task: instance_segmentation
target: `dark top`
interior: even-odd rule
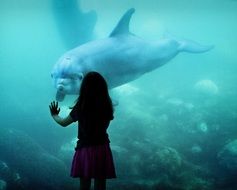
[[[74,122],[78,121],[78,138],[77,145],[76,149],[87,146],[99,145],[103,144],[108,143],[110,142],[108,136],[107,132],[106,132],[110,122],[113,118],[113,115],[107,118],[97,117],[99,118],[84,117],[80,117],[79,112],[78,106],[76,105],[75,105],[70,113],[70,115]]]

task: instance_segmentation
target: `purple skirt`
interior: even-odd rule
[[[84,147],[78,149],[75,153],[72,162],[71,173],[71,177],[75,178],[79,177],[80,178],[101,178],[105,179],[116,178],[116,176],[114,164],[111,150],[109,144],[103,144],[105,145],[100,145]]]

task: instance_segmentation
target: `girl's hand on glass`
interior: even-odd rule
[[[59,114],[60,110],[60,108],[58,108],[58,102],[54,103],[56,102],[55,101],[51,102],[51,104],[49,106],[50,112],[52,116],[57,115]]]

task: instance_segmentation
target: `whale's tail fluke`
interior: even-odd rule
[[[198,43],[191,40],[178,40],[179,44],[180,44],[179,49],[179,51],[181,51],[193,53],[202,53],[206,52],[210,50],[215,47],[212,45],[202,45]]]
[[[55,23],[57,27],[57,30],[60,34],[62,40],[67,49],[70,49],[91,40],[94,36],[94,27],[96,23],[97,19],[97,15],[95,11],[83,12],[79,4],[80,4],[78,0],[52,0],[47,2],[52,2],[52,12],[55,19]]]
[[[167,30],[164,34],[164,38],[167,38],[175,40],[177,43],[178,41],[179,46],[178,50],[181,52],[198,53],[203,53],[208,51],[214,48],[214,45],[202,45],[192,40],[185,39],[179,38],[175,36],[172,34],[170,34]]]

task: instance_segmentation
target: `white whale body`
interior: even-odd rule
[[[85,74],[91,71],[96,71],[102,74],[105,78],[110,89],[130,82],[155,69],[163,65],[176,56],[179,52],[202,53],[210,50],[214,46],[204,46],[189,40],[181,40],[170,37],[166,37],[156,41],[146,41],[129,32],[129,24],[132,14],[136,11],[131,7],[123,16],[120,20],[117,25],[108,38],[93,41],[83,44],[78,47],[67,52],[58,60],[53,69],[51,75],[53,79],[54,85],[57,90],[56,99],[58,101],[63,101],[66,94],[78,94],[79,92],[81,80]]]

